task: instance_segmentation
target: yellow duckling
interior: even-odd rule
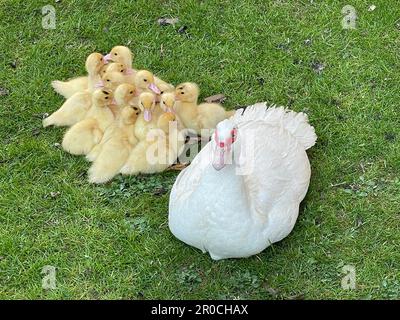
[[[134,147],[127,161],[121,170],[121,174],[129,174],[133,175],[141,173],[147,174],[159,172],[163,171],[173,164],[183,150],[185,138],[180,132],[177,127],[175,114],[168,112],[161,115],[158,120],[157,123],[158,128],[150,130],[146,139],[139,142],[135,148]]]
[[[132,106],[125,106],[122,110],[117,125],[113,126],[112,132],[108,140],[105,141],[102,145],[101,150],[88,172],[89,178],[89,182],[98,184],[110,181],[114,176],[118,174],[120,170],[127,160],[130,153],[138,141],[134,133],[134,128],[136,120],[140,112],[139,108]]]
[[[68,130],[64,136],[62,143],[63,150],[75,155],[85,155],[89,153],[96,144],[100,143],[104,132],[114,121],[114,116],[109,107],[112,100],[112,93],[110,90],[102,89],[98,89],[93,93],[92,102],[92,106],[88,112],[85,119],[77,123]]]
[[[136,73],[135,80],[135,84],[139,92],[151,92],[157,95],[161,94],[161,90],[156,86],[154,76],[150,71],[146,70],[141,70]]]
[[[102,79],[97,85],[98,88],[104,88],[109,89],[113,91],[120,85],[127,82],[125,76],[118,71],[113,71],[113,68],[109,68],[106,73],[102,76]],[[113,100],[113,103],[109,106],[114,113],[115,117],[120,109],[117,104],[115,100]]]
[[[100,80],[100,73],[106,64],[107,63],[103,56],[99,53],[92,53],[87,57],[86,62],[86,69],[89,76],[84,76],[75,78],[68,81],[62,81],[56,80],[51,83],[52,86],[56,92],[62,95],[66,98],[70,97],[76,93],[88,89],[93,89],[94,84]]]
[[[157,86],[160,90],[160,95],[164,94],[165,93],[174,93],[175,91],[175,87],[173,85],[166,83],[168,84],[164,84],[162,83],[157,85],[157,82],[156,84]]]
[[[157,128],[157,121],[159,117],[163,112],[159,105],[156,101],[156,96],[152,93],[148,92],[144,92],[139,95],[139,100],[138,105],[142,112],[137,120],[135,128],[135,134],[139,140],[146,140],[147,132],[151,129]]]
[[[234,114],[234,111],[226,111],[220,104],[214,103],[203,103],[198,105],[199,88],[196,83],[183,83],[177,86],[175,91],[176,107],[176,112],[186,128],[194,130],[198,134],[200,134],[202,129],[215,129],[216,125],[221,121],[228,118]]]
[[[61,107],[47,118],[43,120],[43,128],[51,125],[60,126],[70,126],[84,119],[92,103],[92,95],[91,91],[94,90],[95,84],[99,82],[100,78],[100,74],[99,73],[103,65],[103,56],[98,53],[93,53],[86,59],[86,69],[89,75],[88,78],[88,82],[92,90],[84,90],[76,93],[67,99]]]
[[[125,74],[128,78],[128,83],[132,83],[137,72],[138,71],[132,68],[133,55],[130,49],[124,46],[115,46],[105,57],[106,60],[123,64],[126,67]],[[164,86],[169,90],[173,90],[174,86],[166,82],[155,76],[154,77],[154,82],[157,87]],[[134,77],[128,77],[132,75]]]
[[[121,84],[115,89],[114,94],[115,103],[119,106],[119,110],[126,106],[135,106],[137,107],[139,102],[139,98],[138,93],[135,86],[132,84],[126,83],[122,83],[124,84]]]
[[[127,82],[126,81],[125,76],[123,75],[119,72],[112,71],[108,71],[102,76],[102,80],[100,84],[104,86],[105,88],[109,89],[114,90],[120,85]]]
[[[121,63],[109,63],[107,66],[102,69],[102,76],[109,72],[116,72],[123,76],[124,78],[123,82],[125,83],[129,83],[134,84],[135,80],[135,74],[129,74],[127,70],[129,69],[123,64]]]
[[[160,108],[165,112],[174,113],[178,124],[178,129],[181,130],[185,129],[181,120],[179,116],[177,115],[176,111],[175,102],[176,104],[175,95],[173,92],[166,92],[161,95],[160,100]]]
[[[142,91],[140,92],[150,92],[150,91],[158,95],[159,95],[165,92],[169,92],[175,89],[173,85],[159,79],[151,72],[147,70],[141,70],[136,72],[135,81],[136,86]],[[160,88],[161,86],[162,90]]]
[[[109,63],[105,64],[101,69],[100,74],[101,78],[107,71],[110,66],[114,64],[112,63]]]
[[[176,89],[175,88],[172,84],[166,82],[155,76],[154,77],[154,82],[156,86],[160,89],[160,94],[162,94],[168,92],[172,92]]]
[[[112,110],[117,121],[108,127],[103,136],[101,142],[94,147],[86,157],[87,160],[91,162],[95,160],[101,151],[102,147],[107,140],[112,136],[115,128],[118,127],[119,119],[121,115],[121,111],[125,106],[130,106],[134,107],[134,110],[140,112],[139,108],[137,106],[138,99],[136,89],[133,85],[129,84],[122,84],[117,87],[114,93],[114,98],[116,105],[110,105],[111,110]],[[114,110],[116,107],[117,111]]]
[[[112,48],[112,49],[104,58],[107,62],[111,61],[115,63],[119,63],[124,65],[126,69],[125,72],[126,75],[134,75],[136,71],[132,68],[133,55],[131,51],[128,47],[122,46],[116,46]]]

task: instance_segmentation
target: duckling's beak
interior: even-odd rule
[[[169,106],[168,104],[165,104],[167,108],[166,112],[167,112],[171,113],[175,115],[176,113],[173,105]]]
[[[104,64],[108,64],[109,61],[112,60],[111,54],[109,52],[107,55],[103,56],[103,60]]]
[[[134,70],[130,68],[127,68],[124,73],[126,74],[124,75],[130,75],[134,74]]]
[[[103,88],[104,87],[104,83],[101,79],[100,81],[96,83],[94,87],[98,89],[99,88]]]
[[[154,83],[150,83],[148,87],[150,90],[157,94],[160,94],[161,92],[161,91]]]
[[[144,115],[143,113],[144,119],[146,122],[150,122],[152,118],[152,111],[149,109],[145,108],[144,111]]]

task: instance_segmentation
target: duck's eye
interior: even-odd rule
[[[120,70],[121,73],[125,72],[123,71],[125,70]]]
[[[186,93],[182,91],[181,93],[182,95]]]
[[[131,94],[133,94],[133,91],[128,92]]]
[[[145,83],[146,82],[149,81],[147,79],[143,79]]]
[[[163,91],[162,90],[160,94],[163,94],[165,92]]]
[[[136,112],[136,115],[139,115],[139,112]]]
[[[109,97],[108,96],[104,98],[106,99],[107,101]]]
[[[110,79],[105,80],[108,82],[110,82]]]
[[[133,108],[136,112],[138,109],[137,107],[133,107]]]
[[[119,54],[115,53],[113,54],[116,56]]]
[[[106,91],[101,91],[106,95],[110,94]]]

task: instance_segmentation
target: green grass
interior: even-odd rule
[[[399,112],[400,88],[400,7],[383,0],[373,1],[377,8],[370,13],[365,1],[243,1],[234,5],[231,1],[113,1],[107,6],[104,1],[10,1],[0,0],[0,87],[9,89],[9,95],[0,97],[0,299],[64,299],[239,298],[262,299],[303,297],[307,299],[368,299],[400,297],[400,181]],[[307,112],[318,136],[318,143],[308,152],[312,168],[311,184],[294,230],[290,236],[253,258],[214,262],[208,256],[180,242],[170,234],[167,223],[168,193],[178,172],[141,177],[118,178],[106,186],[91,186],[86,181],[87,163],[81,158],[71,156],[53,145],[60,142],[65,128],[41,129],[41,114],[56,110],[64,100],[50,88],[50,81],[84,74],[84,59],[92,51],[106,52],[116,44],[129,45],[136,55],[134,65],[138,68],[147,68],[174,84],[186,81],[196,81],[202,89],[201,98],[223,92],[228,98],[225,104],[229,109],[263,100],[289,106],[294,110]],[[57,29],[44,31],[41,26],[41,6],[52,2],[57,12]],[[356,30],[343,30],[341,9],[346,3],[356,7],[358,17]],[[43,291],[41,270],[46,264],[57,267],[57,289]],[[342,290],[341,283],[343,265],[355,265],[358,287],[354,290]],[[162,27],[156,23],[161,16],[180,18],[179,25]],[[326,67],[318,74],[313,68],[318,62]],[[178,33],[177,28],[187,25],[187,34]],[[14,69],[9,64],[15,61],[18,66]],[[61,192],[55,198],[51,192]]]

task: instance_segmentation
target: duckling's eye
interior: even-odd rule
[[[182,95],[186,93],[182,91],[181,93]]]
[[[101,91],[106,95],[110,94],[106,91]]]
[[[146,82],[149,80],[146,79],[142,79]]]
[[[133,107],[133,108],[136,112],[138,109],[137,107]]]
[[[105,80],[108,82],[110,82],[110,79]]]
[[[109,97],[108,96],[104,98],[106,99],[107,101]]]
[[[121,73],[125,72],[123,71],[125,70],[120,70]]]
[[[163,94],[165,92],[163,91],[162,90],[160,94]]]
[[[139,112],[136,112],[136,115],[139,115]]]
[[[117,53],[114,53],[115,56],[117,56]]]
[[[128,92],[131,94],[133,94],[133,91]]]

